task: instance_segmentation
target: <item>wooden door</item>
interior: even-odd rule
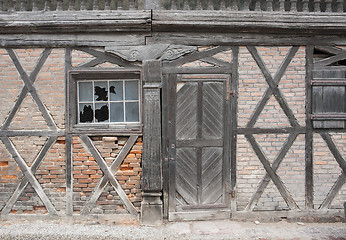
[[[168,131],[170,134],[169,144],[170,148],[169,165],[170,178],[169,185],[169,220],[188,220],[220,218],[227,218],[230,216],[229,207],[229,199],[227,191],[229,184],[229,125],[229,101],[227,98],[227,89],[229,85],[229,76],[223,75],[215,75],[211,76],[201,75],[176,75],[169,78],[170,93],[169,106],[169,127]]]

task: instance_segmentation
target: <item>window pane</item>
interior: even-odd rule
[[[138,100],[138,81],[136,80],[132,81],[125,81],[125,99],[128,100]]]
[[[125,102],[126,113],[125,111],[126,117],[126,122],[139,122],[139,103],[137,102],[127,102],[126,104]]]
[[[94,106],[91,104],[79,104],[79,122],[82,123],[88,123],[86,122],[92,123],[93,121],[94,115],[92,106]]]
[[[93,96],[91,95],[93,94],[92,87],[92,82],[79,82],[79,102],[88,102],[92,101]]]
[[[123,81],[112,81],[109,83],[110,101],[122,101],[123,99]]]
[[[95,106],[95,122],[108,122],[109,116],[109,111],[108,104],[106,103],[96,103]]]
[[[111,103],[110,117],[110,121],[113,122],[124,122],[124,112],[123,103]]]
[[[94,84],[94,89],[95,93],[94,98],[96,101],[108,101],[108,91],[107,82],[105,81],[95,81]]]

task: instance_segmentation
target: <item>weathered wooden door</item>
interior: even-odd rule
[[[229,75],[172,75],[167,78],[169,83],[168,116],[169,125],[168,130],[170,151],[169,158],[169,220],[190,220],[212,218],[230,218],[228,193],[229,179],[229,121],[229,101],[227,91],[229,84]]]

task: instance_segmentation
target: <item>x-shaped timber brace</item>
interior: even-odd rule
[[[8,214],[21,194],[24,190],[28,183],[30,183],[46,207],[49,214],[57,214],[57,212],[34,175],[37,169],[47,153],[56,140],[58,136],[65,136],[65,131],[58,129],[53,119],[39,97],[33,84],[43,65],[46,61],[51,52],[51,48],[47,48],[42,53],[34,69],[29,76],[27,74],[20,63],[15,53],[12,49],[6,49],[22,79],[24,86],[14,106],[2,127],[0,133],[0,138],[17,163],[24,175],[13,194],[2,210],[1,214]],[[288,191],[285,187],[276,173],[277,169],[298,135],[305,132],[304,128],[299,125],[297,121],[278,87],[280,81],[288,66],[298,49],[297,46],[292,47],[276,74],[272,77],[263,61],[254,46],[247,47],[263,74],[269,86],[258,105],[246,127],[243,131],[245,136],[253,148],[256,154],[263,165],[267,173],[263,178],[255,194],[253,195],[245,209],[247,211],[253,210],[264,190],[272,179],[283,198],[291,209],[298,209],[297,205]],[[291,127],[282,130],[290,135],[271,166],[268,160],[253,136],[251,132],[260,114],[263,110],[271,95],[274,95],[289,120]],[[128,211],[133,215],[138,215],[137,211],[129,200],[113,174],[119,167],[136,140],[138,136],[131,136],[117,158],[114,161],[109,168],[90,139],[87,135],[81,135],[80,137],[87,148],[99,165],[105,176],[101,178],[91,197],[80,213],[85,214],[89,213],[108,182],[112,185],[125,205]],[[28,93],[30,93],[43,116],[50,130],[8,130],[11,123]],[[9,138],[11,136],[47,136],[49,137],[30,167],[24,161]],[[330,134],[326,132],[321,132],[320,134],[326,143],[331,152],[341,168],[342,172],[320,207],[321,209],[328,208],[338,192],[346,181],[346,162],[338,150],[333,141]],[[106,62],[110,62],[125,67],[134,67],[134,65],[119,57],[91,49],[87,48],[78,48],[77,50],[83,51],[94,56],[96,58],[76,68],[83,68],[92,67]],[[335,56],[320,60],[314,64],[323,66],[346,58],[344,51],[330,47],[322,46],[318,49],[325,48],[329,51],[334,51]],[[222,68],[224,63],[221,61],[215,62],[215,59],[209,57],[211,52],[221,50],[216,48],[205,52],[196,54],[196,58],[201,58],[200,54],[207,54],[203,60],[212,64],[218,64]],[[66,57],[67,69],[72,69],[71,62],[71,49],[66,50]],[[176,61],[182,61],[183,58],[175,61],[172,67],[173,72],[177,71],[176,66]],[[72,152],[72,146],[67,147],[66,151]],[[165,71],[170,72],[169,62]],[[72,135],[68,134],[66,140],[71,139]],[[72,174],[67,168],[67,175]],[[312,200],[307,199],[311,205]],[[266,129],[261,130],[265,133]]]
[[[1,139],[4,144],[20,168],[23,174],[23,177],[9,200],[3,209],[1,214],[8,214],[29,182],[38,195],[47,209],[49,214],[56,215],[57,211],[43,190],[37,179],[36,179],[34,175],[38,167],[51,147],[55,142],[57,138],[63,131],[59,131],[52,117],[39,97],[33,84],[40,70],[51,52],[51,48],[46,48],[42,53],[32,73],[31,73],[29,77],[20,63],[16,54],[12,49],[6,49],[9,55],[22,79],[24,86],[14,106],[1,129]],[[28,93],[30,93],[34,101],[35,101],[47,124],[50,129],[50,131],[43,133],[31,131],[24,132],[19,130],[16,135],[16,131],[9,131],[8,128]],[[34,161],[30,168],[25,161],[20,155],[9,138],[9,136],[22,135],[30,135],[34,134],[39,135],[48,135],[53,134],[48,139]]]
[[[260,114],[263,110],[271,95],[273,95],[283,110],[289,121],[292,128],[288,138],[271,166],[267,158],[254,138],[253,134],[245,134],[245,136],[251,145],[257,156],[266,170],[266,174],[261,181],[257,190],[251,198],[244,211],[249,211],[253,210],[258,201],[271,180],[272,180],[290,209],[297,209],[298,207],[295,201],[279,177],[276,172],[280,164],[301,130],[301,127],[297,121],[278,87],[280,81],[288,66],[298,50],[299,47],[293,45],[277,72],[273,78],[262,59],[259,55],[256,48],[252,46],[247,46],[249,51],[259,67],[269,87],[267,89],[247,124],[246,128],[253,128]]]
[[[51,48],[46,48],[42,53],[34,69],[29,77],[20,63],[16,54],[12,49],[6,49],[22,79],[24,86],[15,104],[3,125],[0,132],[0,136],[2,141],[17,163],[23,173],[23,177],[10,198],[2,210],[1,214],[8,215],[12,208],[26,187],[29,182],[40,198],[47,209],[49,214],[57,215],[57,211],[43,190],[37,179],[35,177],[35,173],[48,152],[59,136],[66,136],[66,149],[67,165],[71,164],[72,156],[72,135],[58,129],[53,119],[45,106],[41,100],[33,84],[42,67],[51,53]],[[137,216],[137,211],[124,192],[113,173],[117,171],[139,136],[130,136],[124,147],[109,168],[99,152],[87,135],[81,135],[80,137],[86,147],[93,156],[103,172],[105,176],[102,177],[95,189],[92,196],[82,210],[82,214],[89,214],[108,182],[113,186],[130,214]],[[35,130],[8,130],[11,123],[28,93],[30,93],[43,116],[50,130],[37,131]],[[11,136],[48,136],[47,140],[30,167],[26,163],[16,149],[14,145],[9,138]],[[110,62],[125,67],[135,67],[134,65],[123,60],[120,57],[108,55],[102,52],[87,48],[80,48],[76,50],[85,51],[96,58],[78,67],[79,68],[93,67],[106,62]],[[72,69],[71,62],[71,49],[66,49],[66,69]],[[71,200],[67,204],[67,213],[72,215],[72,191],[67,189],[68,194],[67,198]],[[67,175],[67,188],[72,188],[71,177]],[[65,174],[71,175],[68,165]]]
[[[102,171],[103,171],[104,175],[100,180],[87,204],[84,207],[80,213],[84,215],[89,213],[99,197],[102,193],[106,186],[108,181],[113,187],[129,212],[130,214],[135,216],[138,214],[135,208],[128,198],[126,194],[117,180],[113,174],[117,170],[118,170],[121,164],[130,150],[137,140],[138,136],[130,136],[128,140],[123,148],[119,154],[113,162],[109,168],[106,162],[101,155],[91,140],[87,135],[80,135],[80,138],[87,149],[95,159]]]

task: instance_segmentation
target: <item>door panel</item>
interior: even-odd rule
[[[228,124],[228,119],[229,103],[226,97],[229,77],[225,75],[219,76],[203,76],[197,77],[194,75],[192,79],[187,76],[183,76],[174,84],[170,83],[169,86],[174,87],[175,91],[169,90],[172,93],[170,101],[169,114],[172,118],[169,132],[173,133],[169,140],[170,144],[174,149],[169,156],[170,161],[169,210],[169,218],[174,215],[175,219],[180,214],[196,212],[203,218],[203,210],[209,216],[215,216],[215,213],[221,210],[225,212],[229,210],[229,197],[226,190],[229,182],[229,165],[229,134],[225,125]],[[168,78],[175,81],[178,78]],[[219,216],[229,216],[226,213]]]

